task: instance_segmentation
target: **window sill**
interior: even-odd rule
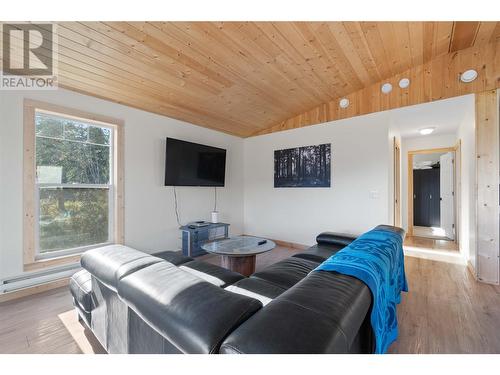
[[[24,263],[23,270],[26,272],[38,270],[58,266],[79,262],[82,254],[74,254],[38,260],[28,263]]]

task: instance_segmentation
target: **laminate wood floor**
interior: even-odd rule
[[[405,246],[409,247],[443,251],[455,252],[459,251],[457,243],[453,241],[448,240],[428,238],[415,236],[406,236],[404,243]]]
[[[389,353],[500,353],[500,287],[477,283],[463,265],[446,263],[411,257],[406,257],[406,268],[410,292],[403,295],[402,302],[398,307],[398,314],[400,333],[398,341],[391,346]],[[90,332],[79,324],[71,303],[70,291],[65,287],[16,300],[0,304],[0,353],[101,353],[104,351]],[[273,251],[257,256],[257,270],[300,251],[278,247]],[[219,260],[216,256],[208,255],[205,260],[216,264]]]

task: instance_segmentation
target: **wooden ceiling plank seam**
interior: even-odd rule
[[[194,90],[190,90],[189,92],[196,92]],[[187,94],[183,94],[183,95],[185,98]],[[202,102],[200,105],[203,106]],[[187,98],[188,98],[188,97],[187,96]]]
[[[233,40],[225,34],[220,32],[218,28],[211,23],[205,22],[195,23],[193,28],[206,33],[206,35],[211,40],[216,42],[214,48],[223,48],[226,52],[239,57],[239,58],[232,62],[242,64],[247,72],[246,78],[255,82],[252,72],[254,68],[250,62],[255,60],[248,51],[243,52],[241,46],[237,45],[233,45]],[[263,72],[267,75],[265,79],[261,77],[260,81],[262,92],[266,93],[270,100],[283,108],[290,108],[292,100],[288,96],[284,97],[282,96],[283,91],[272,84],[273,77],[266,72]],[[255,85],[259,88],[259,84]]]
[[[378,67],[381,74],[382,79],[387,78],[393,75],[390,63],[385,51],[381,37],[377,26],[377,22],[368,22],[362,21],[360,25],[367,43],[369,49],[374,59],[375,63]]]
[[[292,128],[461,95],[500,85],[500,31],[499,22],[460,21],[446,22],[149,22],[58,22],[60,33],[58,42],[60,86],[97,94],[106,99],[210,128],[242,136]],[[458,80],[461,70],[471,68],[478,70],[479,78],[466,86]],[[396,89],[386,95],[380,93],[381,82],[391,82]],[[396,84],[405,75],[411,79],[410,87],[403,91]],[[346,109],[339,109],[339,97],[347,97],[352,104]],[[50,51],[42,47],[41,54],[49,57]],[[39,24],[40,30],[49,27]]]
[[[248,84],[253,90],[253,95],[261,95],[265,100],[278,108],[287,108],[287,103],[281,99],[280,91],[278,90],[269,83],[265,83],[263,86],[259,86],[254,82],[253,78],[247,77],[248,73],[241,73],[250,71],[252,67],[248,62],[241,60],[230,61],[231,64],[238,64],[237,70],[239,70],[238,74],[242,80]],[[200,39],[202,36],[209,41],[204,43],[212,45],[212,49],[221,54],[221,48],[225,54],[229,54],[236,57],[239,53],[232,48],[228,43],[226,38],[223,43],[214,43],[215,40],[212,34],[205,29],[200,29],[198,23],[189,23],[190,32],[196,34]],[[187,33],[186,30],[179,29],[185,33]],[[214,31],[212,28],[208,31]],[[192,37],[188,32],[188,36]],[[223,36],[219,35],[219,37],[225,37]]]
[[[179,48],[184,48],[182,43],[187,43],[192,47],[191,50],[196,50],[196,55],[198,59],[202,59],[204,63],[211,65],[215,71],[222,70],[225,75],[229,75],[232,80],[238,84],[231,87],[230,91],[241,85],[242,87],[240,96],[245,97],[246,102],[252,107],[258,109],[254,109],[254,112],[261,112],[265,113],[274,112],[278,109],[283,111],[282,107],[273,106],[270,102],[266,101],[266,95],[252,83],[241,79],[237,74],[221,64],[218,64],[214,58],[205,56],[204,53],[206,53],[201,46],[196,45],[196,43],[185,37],[183,38],[179,37],[174,31],[174,27],[167,28],[169,27],[156,22],[150,24],[162,33],[169,36],[172,43],[174,43]],[[232,100],[234,100],[235,95],[226,89],[221,95],[227,96]],[[191,51],[185,50],[185,53],[187,54]],[[177,28],[178,32],[183,32]],[[244,91],[246,95],[242,95]]]
[[[273,40],[277,41],[282,49],[284,54],[289,55],[302,72],[303,71],[306,76],[315,81],[320,81],[322,86],[327,85],[326,91],[326,95],[330,97],[335,94],[336,96],[334,87],[336,83],[336,78],[331,76],[329,80],[316,69],[308,58],[304,56],[303,52],[299,51],[300,47],[304,40],[294,31],[296,39],[294,43],[288,38],[287,38],[283,29],[284,25],[288,24],[285,22],[271,22],[265,25],[270,24],[265,32],[269,37],[269,33],[275,36]],[[297,42],[297,37],[300,40]]]
[[[290,91],[295,91],[303,88],[295,82],[299,79],[290,78],[284,71],[286,67],[280,64],[276,67],[271,64],[265,63],[273,57],[269,55],[256,43],[243,34],[242,28],[234,28],[233,23],[224,23],[225,26],[222,30],[233,42],[243,49],[240,42],[247,42],[243,44],[247,47],[244,49],[246,53],[250,53],[255,60],[263,67],[270,66],[272,70],[271,72],[273,81],[276,77],[280,77],[281,82],[278,86],[282,87],[284,96],[288,96],[286,93]],[[313,96],[309,96],[309,90],[308,92],[308,102],[315,102],[317,103],[322,101],[322,97],[315,94]],[[303,106],[302,102],[306,99],[302,95],[298,102],[293,106]]]
[[[320,85],[312,83],[308,78],[301,74],[301,72],[295,65],[289,56],[283,53],[254,22],[250,22],[245,25],[244,31],[242,27],[239,31],[248,33],[251,38],[251,42],[258,48],[266,54],[270,64],[276,64],[276,70],[287,77],[291,82],[295,82],[294,91],[299,90],[304,90],[312,101],[321,101],[325,94],[321,90]]]
[[[332,23],[325,22],[313,32],[317,36],[318,48],[321,48],[332,63],[332,68],[348,83],[349,91],[358,89],[364,85],[362,81],[359,77],[353,66],[345,54],[343,49],[332,32],[329,26]]]
[[[159,38],[163,38],[166,36],[161,31],[145,22],[132,22],[126,24],[139,31],[144,38],[150,38],[153,44],[144,43],[159,53],[179,63],[188,67],[214,81],[217,81],[225,87],[230,87],[234,84],[233,82],[217,72],[213,71],[205,65],[200,63],[186,54],[172,47],[164,40]]]
[[[318,27],[314,33],[306,22],[295,22],[294,25],[304,39],[315,51],[319,59],[323,59],[323,65],[325,65],[325,59],[326,61],[326,65],[323,72],[328,75],[332,73],[340,78],[340,82],[344,82],[341,86],[342,90],[335,93],[334,97],[356,89],[357,88],[363,85],[353,71],[349,63],[342,59],[342,52],[340,48],[336,52],[333,50],[327,47],[328,42],[326,37],[322,37],[320,30],[323,30],[330,35],[330,42],[336,42],[333,36],[330,32],[329,28],[325,27],[325,23],[322,23],[323,27]]]
[[[350,38],[347,31],[344,26],[342,22],[328,22],[328,26],[330,30],[332,36],[334,37],[337,44],[342,50],[342,52],[345,58],[350,64],[352,69],[355,73],[360,81],[363,85],[367,85],[374,82],[373,80],[358,54],[355,47]]]
[[[410,45],[412,60],[412,66],[417,66],[423,64],[424,60],[423,53],[423,31],[424,27],[423,22],[408,22],[408,29],[409,33]]]
[[[60,63],[59,71],[58,75],[62,77],[69,77],[70,74],[73,78],[78,77],[87,82],[91,81],[98,84],[97,86],[103,89],[110,88],[114,93],[127,95],[136,99],[141,98],[166,106],[165,98],[159,94],[151,95],[151,92],[144,96],[139,90],[130,90],[131,88],[125,84],[119,82],[113,81],[106,77],[97,75],[93,72],[86,71],[85,69],[70,66],[64,63]],[[181,103],[169,101],[168,107],[178,110],[182,110],[186,113],[196,113],[200,114],[204,117],[209,118],[215,121],[224,122],[230,121],[231,123],[251,130],[253,128],[253,124],[246,124],[230,117],[222,117],[205,109],[201,112],[199,107],[194,108]]]
[[[161,103],[167,103],[173,107],[182,109],[191,113],[201,114],[205,117],[210,118],[216,121],[229,121],[235,124],[249,128],[253,127],[253,123],[244,123],[238,120],[231,115],[227,115],[223,117],[219,114],[212,112],[210,108],[195,103],[195,107],[185,104],[186,101],[179,102],[179,100],[174,98],[167,98],[163,96],[161,92],[156,91],[149,91],[146,93],[141,92],[141,87],[137,85],[130,87],[130,82],[127,84],[122,84],[119,82],[111,80],[105,76],[101,76],[92,72],[88,72],[83,69],[67,66],[63,63],[61,69],[64,72],[78,74],[78,75],[90,80],[92,79],[107,85],[110,87],[114,87],[124,91],[130,91],[132,88],[134,92],[140,93],[141,97],[157,100]]]
[[[61,49],[61,48],[60,47],[60,49]],[[165,99],[166,99],[166,98],[165,97]],[[164,112],[164,114],[165,114],[165,113]]]
[[[490,42],[495,42],[499,40],[500,38],[500,22],[497,22],[492,36],[491,37]]]
[[[83,36],[87,36],[92,40],[108,47],[130,57],[136,58],[145,62],[145,60],[158,64],[161,69],[170,74],[177,80],[182,80],[182,74],[179,69],[174,69],[172,64],[174,60],[164,56],[157,54],[150,48],[144,45],[137,43],[130,45],[133,41],[133,39],[123,40],[126,36],[120,33],[121,39],[113,38],[113,29],[100,22],[71,22],[67,24],[63,24],[64,27]],[[218,83],[213,86],[218,90],[222,89],[225,85]],[[204,80],[206,83],[208,80]]]
[[[308,30],[304,22],[272,22],[273,26],[283,35],[288,42],[299,54],[303,59],[302,64],[307,68],[303,71],[311,71],[323,82],[332,83],[328,86],[329,90],[328,93],[330,100],[336,97],[340,94],[336,88],[339,84],[342,88],[348,85],[344,77],[339,74],[331,74],[328,68],[334,65],[318,46],[317,39],[314,35],[306,35]]]
[[[103,71],[107,71],[111,74],[117,74],[126,79],[131,79],[138,78],[143,85],[151,87],[157,85],[163,90],[167,90],[177,95],[181,94],[191,96],[193,100],[195,96],[191,95],[197,92],[193,88],[176,85],[169,80],[163,80],[155,75],[147,74],[142,74],[150,72],[146,69],[143,69],[132,75],[130,67],[111,65],[116,61],[111,62],[110,60],[108,63],[108,58],[102,60],[107,60],[105,61],[97,60],[94,56],[89,56],[81,51],[77,51],[77,48],[73,49],[59,44],[59,52],[60,56],[71,58],[76,62],[78,57],[82,63],[96,67],[100,67]],[[101,58],[105,55],[102,54],[97,55]],[[78,54],[78,56],[73,56],[74,54]],[[106,64],[106,68],[102,66]],[[113,59],[110,55],[109,58]]]
[[[247,94],[246,96],[252,100],[256,99],[256,105],[251,105],[260,109],[267,108],[266,111],[269,112],[277,109],[284,110],[283,106],[272,105],[271,98],[267,92],[256,86],[254,82],[244,79],[240,76],[238,72],[234,71],[229,67],[224,66],[211,56],[211,54],[206,52],[203,46],[196,44],[196,41],[191,39],[188,34],[181,34],[184,36],[179,36],[178,33],[184,33],[184,31],[177,28],[178,27],[173,26],[168,29],[158,23],[153,23],[154,26],[174,39],[179,43],[188,43],[200,53],[200,57],[204,59],[205,63],[213,64],[214,68],[221,69],[225,71],[230,75],[232,79],[244,88]],[[228,91],[226,90],[224,94]]]
[[[118,59],[113,49],[99,42],[89,43],[85,42],[85,37],[68,29],[62,28],[58,35],[58,45],[63,46],[76,52],[92,57],[96,60],[106,62],[113,66],[119,67],[125,71],[134,72],[145,75],[154,80],[159,80],[170,86],[175,85],[178,90],[184,91],[197,89],[203,91],[207,94],[218,94],[222,90],[198,81],[189,81],[175,74],[169,74],[167,70],[162,66],[157,64],[149,65],[147,61],[140,61],[138,56],[131,57],[123,54]],[[67,35],[65,30],[72,34]]]
[[[397,22],[377,22],[377,28],[380,34],[383,47],[385,54],[389,60],[391,74],[395,74],[409,68],[409,64],[410,56],[405,57],[404,55],[408,46],[405,43],[401,38],[405,37],[404,32],[397,38],[395,33],[394,26]]]
[[[134,52],[134,57],[143,63],[152,63],[152,66],[156,67],[158,74],[162,73],[169,73],[171,77],[182,82],[189,80],[196,81],[202,87],[209,87],[212,93],[217,94],[221,92],[227,86],[227,82],[213,79],[205,74],[201,73],[196,70],[192,70],[187,71],[187,67],[177,61],[155,49],[149,43],[141,43],[129,35],[119,30],[114,29],[118,33],[109,34],[105,34],[101,31],[96,31],[101,35],[105,36],[117,43],[127,45]],[[109,23],[102,22],[101,24],[112,29]],[[99,43],[106,46],[109,44]],[[137,49],[140,44],[141,50]],[[124,57],[128,57],[126,54]]]
[[[111,98],[107,95],[108,89],[103,89],[90,84],[85,81],[79,81],[63,75],[63,81],[59,87],[73,91],[78,91],[86,95],[89,95],[130,107],[140,109],[148,108],[147,111],[151,112],[174,119],[215,130],[242,137],[248,136],[248,132],[242,131],[233,125],[224,123],[218,123],[218,126],[214,126],[212,122],[207,122],[205,118],[194,117],[192,113],[179,110],[164,103],[152,106],[150,102],[142,102],[134,98],[130,98],[122,93],[117,92],[115,98]],[[127,100],[118,100],[119,97],[125,98]]]
[[[473,21],[462,21],[458,22],[454,22],[454,26],[449,48],[449,52],[453,52],[464,49],[468,48],[474,45],[475,38],[476,38],[479,26],[479,22]]]
[[[410,38],[409,27],[408,22],[393,22],[391,26],[394,40],[399,44],[397,51],[397,55],[400,62],[399,66],[396,70],[400,72],[407,70],[412,67],[412,59],[410,43]]]
[[[316,75],[312,66],[308,65],[306,59],[299,52],[290,41],[285,38],[276,25],[277,24],[281,24],[281,22],[255,22],[256,27],[262,32],[265,37],[273,43],[280,51],[279,55],[286,56],[295,67],[297,71],[305,73],[306,77],[317,84],[324,84],[324,81],[320,77]]]
[[[453,41],[455,37],[456,26],[456,22],[453,22],[452,31],[451,30],[451,35],[448,48],[448,53],[449,53],[453,52],[452,47],[453,49]]]
[[[294,70],[295,74],[303,77],[301,82],[310,82],[309,86],[315,89],[316,94],[323,97],[330,94],[324,91],[325,81],[320,78],[315,72],[310,69],[306,72],[300,65],[304,63],[304,59],[293,47],[285,51],[283,47],[288,44],[282,35],[278,31],[271,22],[260,22],[255,23],[257,28],[262,32],[264,37],[280,50],[280,54],[276,57],[276,61],[282,59],[288,63]],[[318,90],[322,92],[318,94]]]
[[[454,29],[454,22],[436,22],[437,26],[435,29],[435,34],[436,40],[435,45],[434,43],[435,48],[433,56],[433,59],[446,54],[449,52],[449,48],[453,29]]]
[[[410,100],[406,101],[406,105],[413,105],[445,98],[479,92],[500,87],[500,39],[499,41],[478,47],[474,47],[441,56],[417,67],[413,67],[407,71],[393,77],[390,81],[395,81],[401,74],[412,77],[411,89],[418,92],[409,95]],[[390,103],[388,108],[382,101],[379,108],[370,107],[368,102],[363,103],[363,99],[381,95],[378,82],[348,96],[353,99],[351,103],[361,103],[361,109],[347,107],[348,117],[389,109],[402,107],[400,100]],[[280,121],[275,125],[266,130],[257,131],[251,136],[266,134],[271,132],[285,130],[299,126],[314,125],[303,120],[311,116],[304,113],[291,118]],[[459,72],[471,67],[481,72],[481,77],[469,85],[458,81]],[[333,118],[328,118],[327,121],[332,121],[347,117],[340,114]],[[314,113],[318,108],[312,108],[309,112]],[[437,87],[438,83],[442,86]]]
[[[331,89],[323,80],[322,82],[318,82],[311,98],[316,103],[323,101],[321,99],[326,96],[331,98]],[[307,78],[301,71],[298,67],[292,65],[290,66],[294,71],[294,76],[293,80],[297,82],[300,79],[302,82],[306,82]],[[277,63],[282,66],[282,68],[289,70],[285,65],[280,62],[283,58],[283,60],[287,59],[287,55],[279,55],[276,60]],[[227,34],[234,42],[239,44],[239,37],[237,33],[232,33],[231,35]],[[273,70],[273,74],[282,75],[282,70],[278,67],[275,68],[273,64],[269,64]],[[226,26],[233,26],[225,23],[226,27],[224,27],[223,32],[229,32],[238,30],[234,26],[230,29]],[[287,75],[282,77],[286,80],[290,79]],[[243,26],[239,29],[240,33],[243,32]],[[302,88],[298,85],[295,88],[295,90]],[[252,51],[255,52],[255,56],[258,56],[257,51]],[[241,35],[242,39],[246,36]],[[310,87],[307,83],[306,87]],[[298,108],[294,106],[293,108]],[[296,77],[300,77],[299,79]]]
[[[474,46],[481,46],[490,42],[493,41],[492,38],[496,27],[498,23],[499,22],[488,22],[482,21],[480,23],[476,37],[474,41]]]
[[[376,64],[375,59],[372,54],[369,48],[368,43],[364,35],[364,33],[361,27],[360,22],[350,22],[342,22],[343,27],[345,28],[348,33],[348,35],[356,49],[356,52],[361,60],[367,71],[370,75],[373,83],[374,82],[381,80],[382,76],[380,71]]]
[[[435,22],[424,22],[423,37],[423,64],[431,60],[433,56],[433,51],[435,42],[434,37],[435,32],[434,30],[435,26]]]

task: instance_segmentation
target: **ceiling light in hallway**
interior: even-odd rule
[[[435,129],[435,127],[429,127],[427,128],[423,128],[419,130],[419,131],[421,135],[428,135],[432,133]]]

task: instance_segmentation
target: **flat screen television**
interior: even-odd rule
[[[166,145],[165,180],[165,186],[195,186],[218,187],[224,186],[225,178],[226,150],[219,148],[209,146],[180,140],[172,138],[166,138]]]

